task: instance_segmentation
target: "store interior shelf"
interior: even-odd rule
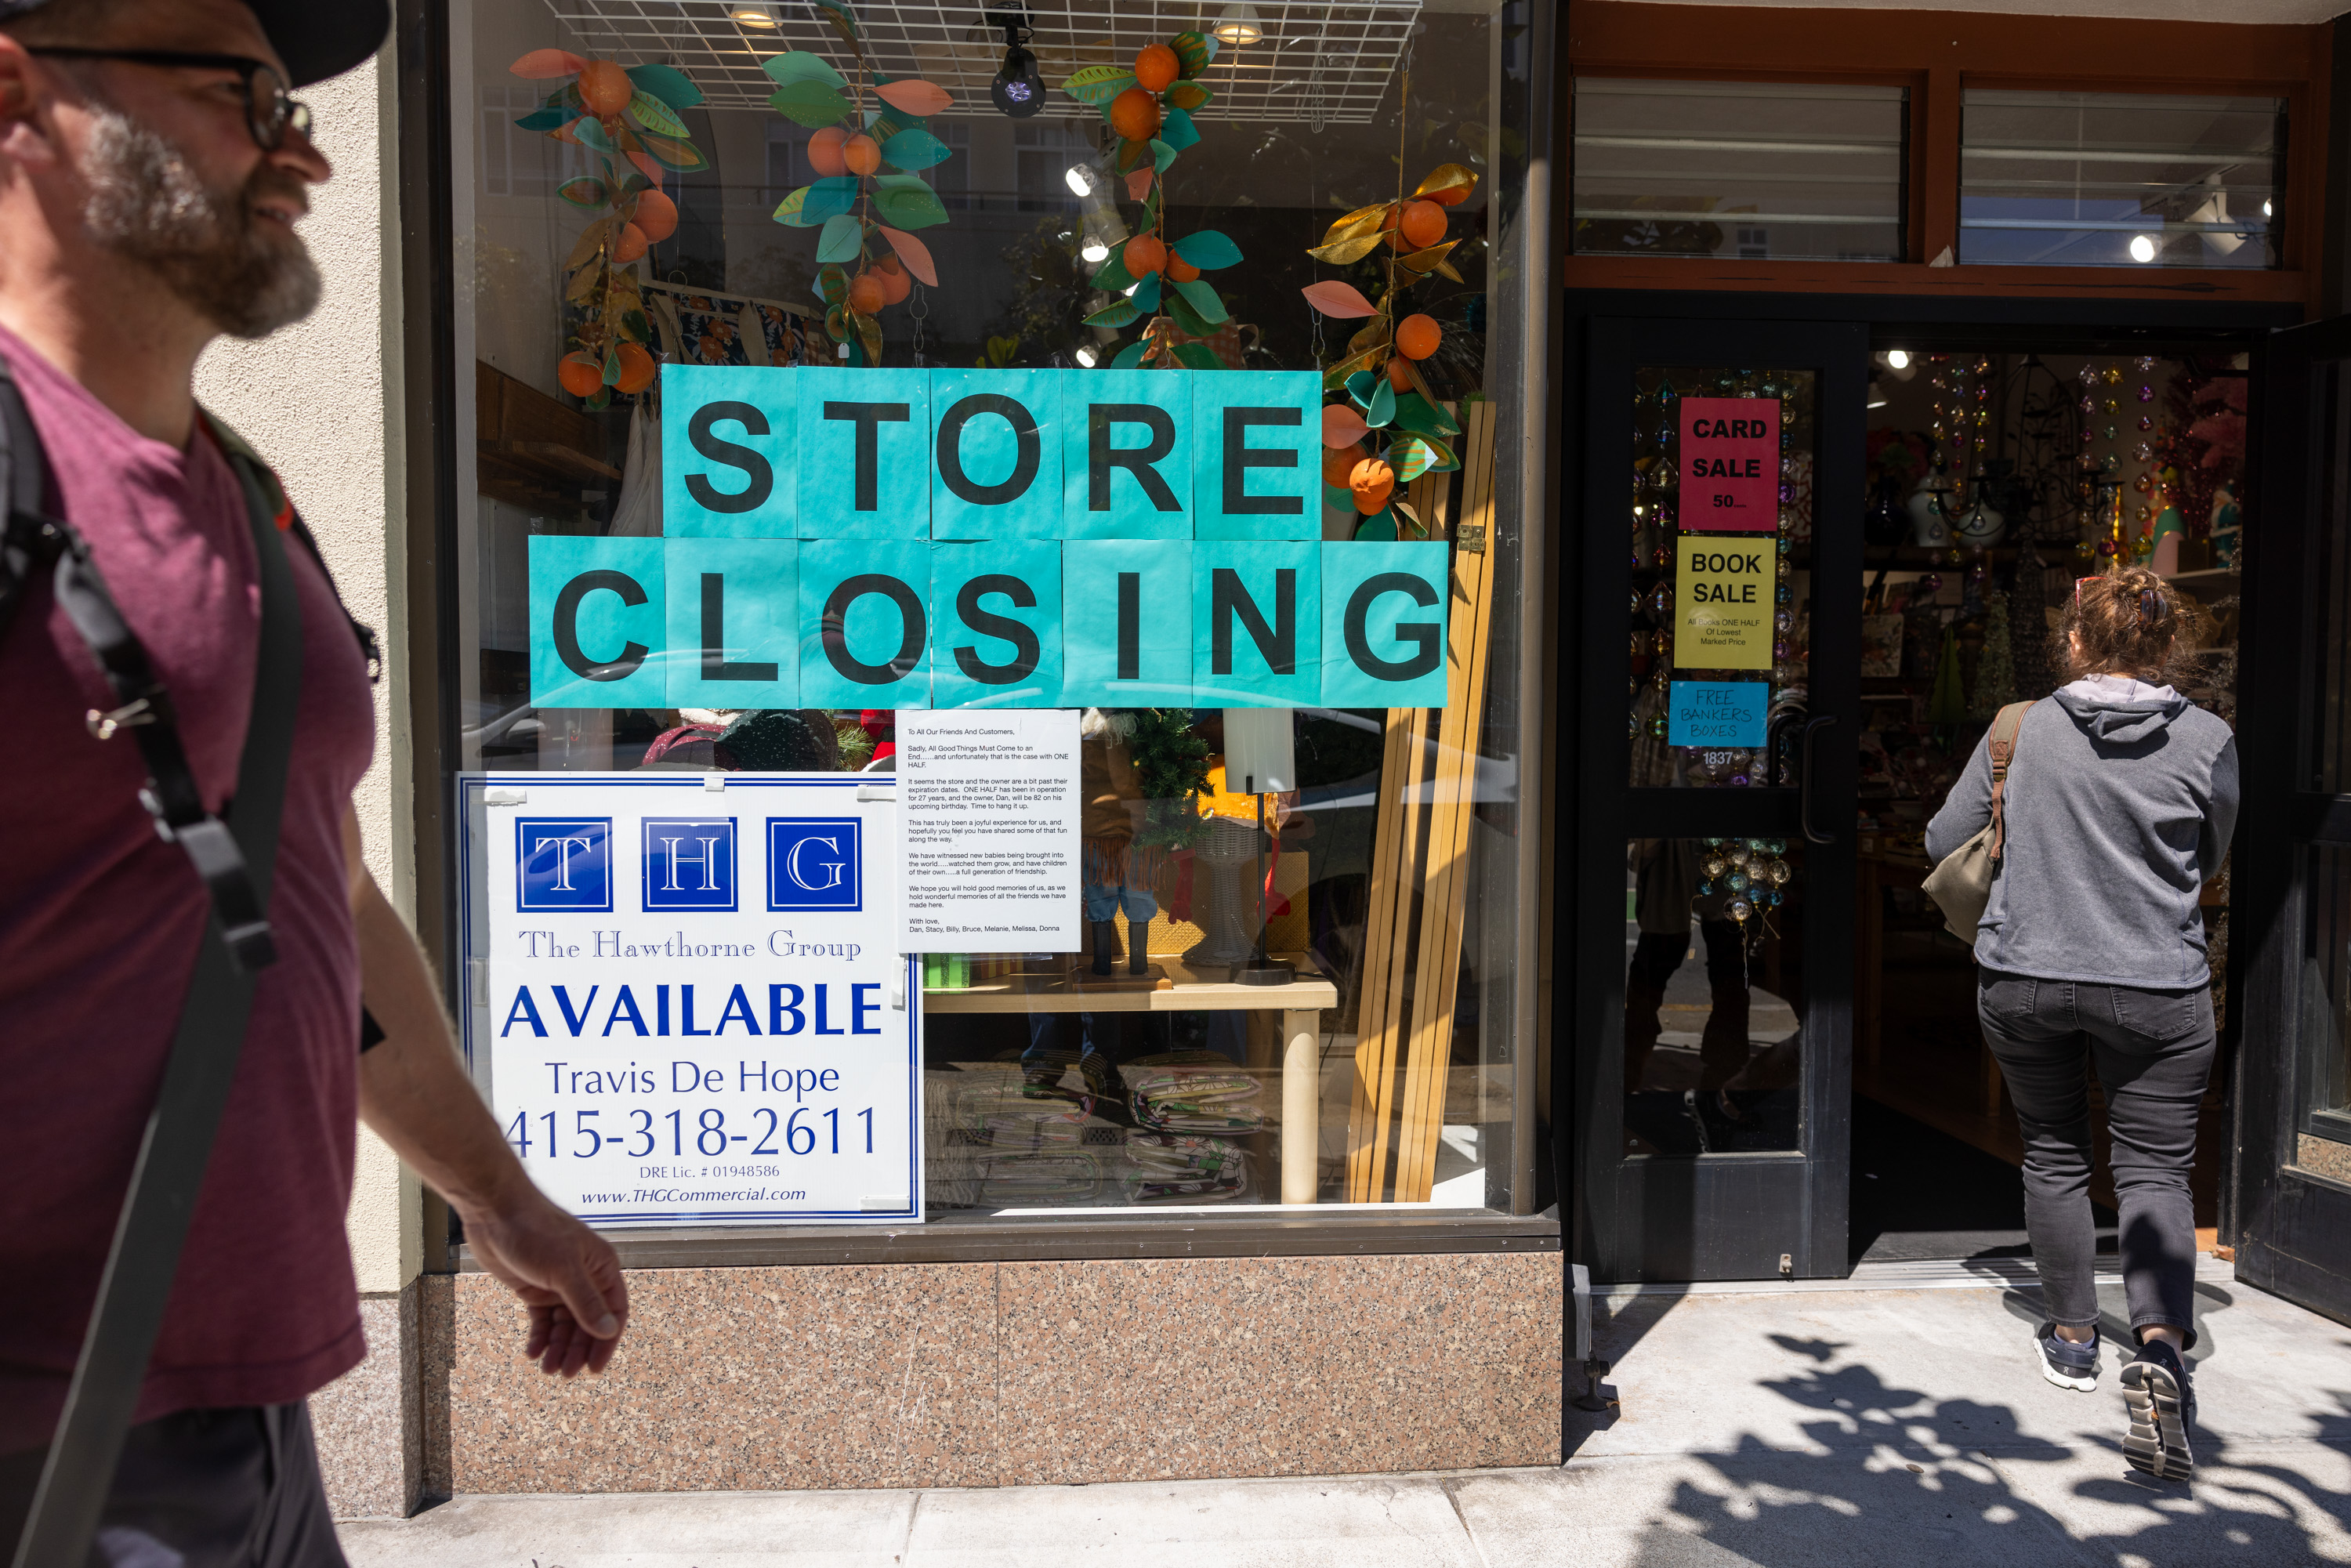
[[[1337,1007],[1336,985],[1315,971],[1304,955],[1276,955],[1298,969],[1298,978],[1286,986],[1250,985],[1197,976],[1175,958],[1154,958],[1153,965],[1165,972],[1171,984],[1163,989],[1092,988],[1076,983],[1077,976],[1020,976],[957,989],[929,989],[923,994],[925,1013],[1003,1014],[1271,1010],[1298,1011]],[[1208,972],[1221,975],[1227,967],[1218,964]]]

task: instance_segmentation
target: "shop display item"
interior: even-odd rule
[[[1249,1157],[1238,1143],[1228,1139],[1200,1134],[1129,1129],[1123,1150],[1126,1163],[1116,1177],[1123,1200],[1135,1204],[1190,1204],[1230,1201],[1249,1197],[1252,1186]]]
[[[1212,1051],[1180,1051],[1149,1056],[1126,1064],[1122,1071],[1129,1090],[1131,1109],[1140,1127],[1162,1133],[1237,1135],[1255,1132],[1264,1124],[1265,1114],[1259,1103],[1262,1088],[1256,1078],[1235,1065],[1230,1059]]]

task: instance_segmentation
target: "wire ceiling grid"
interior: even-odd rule
[[[1047,114],[1095,117],[1099,110],[1061,95],[1057,84],[1082,66],[1130,62],[1140,48],[1186,30],[1209,32],[1229,12],[1242,12],[1262,36],[1251,43],[1223,42],[1203,81],[1217,96],[1194,120],[1366,124],[1374,119],[1418,21],[1423,0],[1259,0],[1246,7],[1163,0],[1027,0],[1028,46],[1049,89]],[[807,0],[547,0],[582,51],[632,64],[662,60],[686,72],[714,108],[764,109],[776,86],[759,69],[762,60],[790,48],[820,54],[847,73],[854,60],[848,47]],[[925,77],[953,95],[957,114],[992,114],[989,82],[1005,57],[1003,32],[982,19],[987,5],[928,0],[862,0],[855,8],[868,58],[884,75]]]

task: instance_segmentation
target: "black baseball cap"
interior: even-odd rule
[[[384,41],[390,26],[389,0],[244,0],[288,69],[291,87],[298,88],[343,73],[370,57]],[[51,0],[0,0],[0,22],[38,11]]]

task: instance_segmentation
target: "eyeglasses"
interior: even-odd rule
[[[246,123],[253,139],[265,152],[279,150],[289,129],[308,137],[313,123],[309,106],[291,98],[287,85],[267,62],[247,57],[211,53],[141,49],[115,49],[72,47],[33,47],[26,52],[52,57],[120,61],[163,68],[235,71],[239,77],[246,101]]]

